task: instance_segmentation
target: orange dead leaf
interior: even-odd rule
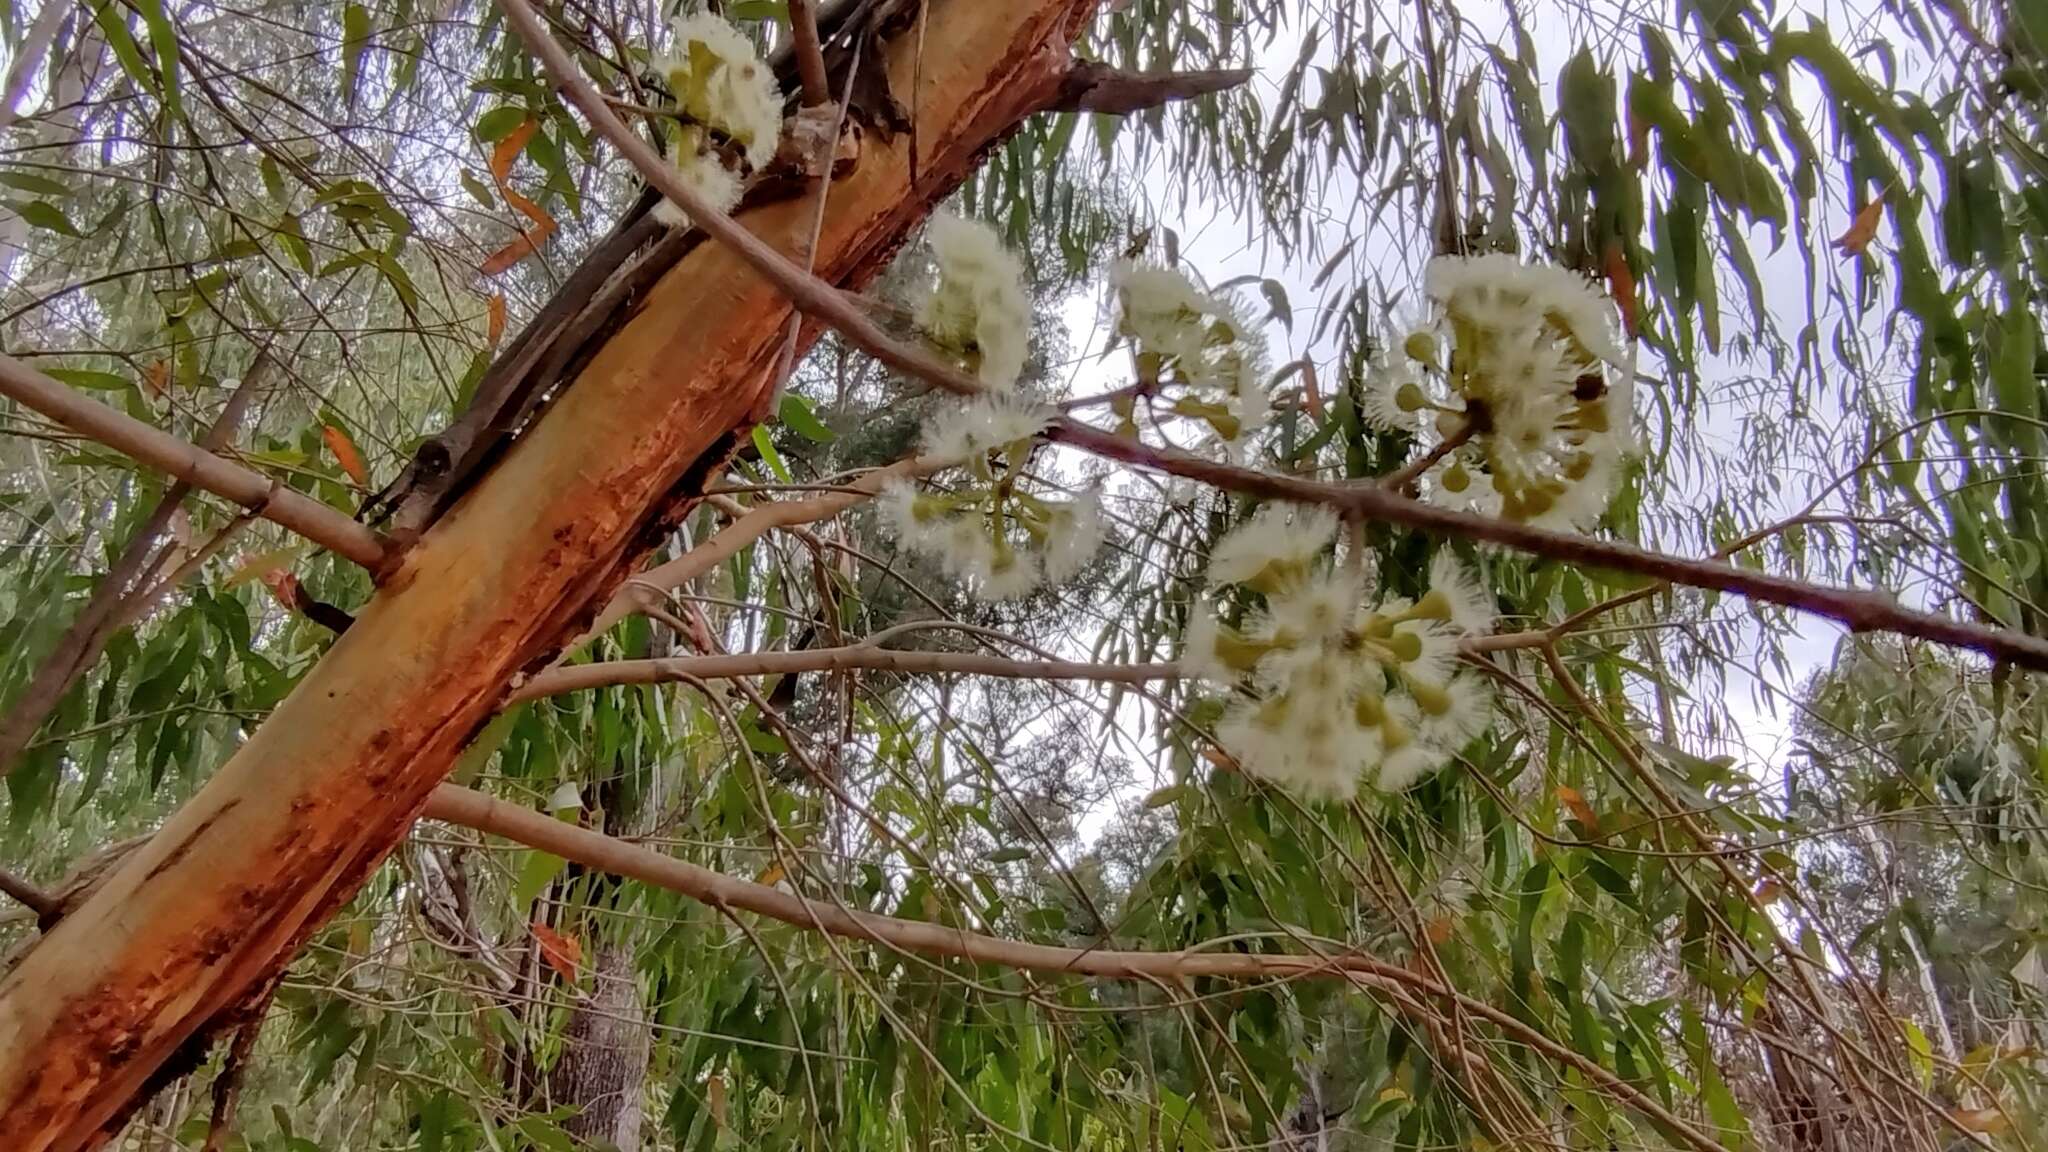
[[[726,1085],[722,1074],[714,1074],[706,1081],[706,1092],[708,1109],[715,1124],[722,1129],[726,1126]]]
[[[346,432],[335,425],[327,424],[322,426],[322,440],[340,467],[357,485],[368,487],[368,473],[361,455]]]
[[[287,570],[278,569],[263,573],[261,580],[279,603],[289,611],[297,611],[302,592],[297,576]]]
[[[540,948],[542,959],[566,981],[572,983],[576,980],[581,958],[581,944],[575,936],[558,932],[537,921],[530,924],[530,929]]]
[[[1639,328],[1637,310],[1636,283],[1625,255],[1618,242],[1610,240],[1605,249],[1603,259],[1605,276],[1610,294],[1621,311],[1625,332],[1631,339],[1639,335]]]
[[[780,882],[786,874],[783,864],[778,861],[772,863],[754,879],[757,884],[771,887]]]
[[[1874,239],[1882,219],[1884,203],[1881,196],[1864,205],[1858,212],[1849,228],[1833,242],[1843,254],[1851,256],[1862,255]]]
[[[143,382],[151,395],[161,397],[167,391],[170,367],[168,360],[159,359],[146,366],[143,377]]]
[[[703,615],[696,605],[684,605],[684,619],[688,627],[688,640],[698,652],[709,653],[717,650],[717,643]]]
[[[490,276],[500,274],[513,266],[536,250],[552,231],[553,226],[551,221],[547,226],[537,226],[522,233],[510,243],[486,259],[479,268],[483,275]]]
[[[506,323],[506,299],[503,293],[491,295],[487,302],[487,347],[495,348],[502,337]]]
[[[1589,835],[1598,835],[1599,825],[1597,813],[1578,790],[1565,786],[1558,786],[1555,790],[1556,798],[1564,804]]]
[[[507,186],[501,185],[499,191],[509,205],[539,227],[550,232],[557,226],[553,217],[533,201],[514,191]]]
[[[539,120],[530,116],[494,146],[490,161],[490,169],[495,181],[502,185],[507,178],[514,163],[539,128]]]
[[[1755,904],[1760,907],[1767,906],[1778,898],[1782,893],[1782,887],[1775,878],[1765,878],[1757,887],[1753,895]]]
[[[1998,1133],[2008,1130],[2010,1123],[2009,1118],[2002,1110],[1991,1108],[1983,1109],[1960,1109],[1953,1112],[1952,1116],[1957,1126],[1971,1132],[1980,1133]]]
[[[1201,751],[1202,756],[1213,765],[1223,771],[1242,774],[1241,764],[1230,754],[1217,745],[1205,745]]]
[[[1425,929],[1427,937],[1431,944],[1441,946],[1449,942],[1453,935],[1454,924],[1449,916],[1439,916],[1429,921]]]
[[[298,546],[290,546],[254,554],[244,559],[223,582],[223,588],[230,588],[253,580],[266,579],[273,573],[285,568],[298,557],[299,550]]]

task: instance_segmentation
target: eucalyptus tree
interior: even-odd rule
[[[1688,0],[1656,18],[1609,3],[856,0],[708,5],[312,3],[277,7],[100,0],[0,15],[8,33],[0,447],[5,468],[0,695],[13,953],[0,992],[0,1130],[8,1147],[486,1148],[663,1147],[2037,1147],[2043,1123],[2042,613],[2042,109],[2048,18],[2022,0],[1803,6]],[[1861,634],[1827,676],[1799,683],[1827,621]]]

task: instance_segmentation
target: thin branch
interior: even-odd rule
[[[47,920],[57,908],[59,901],[55,895],[4,869],[0,869],[0,894],[4,894],[30,909],[41,920]]]
[[[51,0],[46,0],[24,40],[14,48],[14,58],[4,78],[4,91],[0,91],[0,131],[10,127],[20,118],[17,109],[65,18],[75,10],[72,6]]]
[[[1157,449],[1063,417],[1049,427],[1050,438],[1101,456],[1250,495],[1327,506],[1347,515],[1445,535],[1482,541],[1578,565],[1631,573],[1677,584],[1737,594],[1751,600],[1782,605],[1838,621],[1854,632],[1888,632],[1969,650],[2023,667],[2048,672],[2048,639],[2012,630],[1987,627],[1905,607],[1881,592],[1816,585],[1792,578],[1739,568],[1723,561],[1672,556],[1627,544],[1456,511],[1386,491],[1373,482],[1326,482],[1232,466],[1171,449]]]
[[[584,635],[564,650],[573,651],[633,613],[638,612],[740,552],[773,529],[814,522],[833,516],[875,495],[892,480],[924,477],[950,463],[935,457],[915,457],[867,473],[838,491],[811,499],[763,503],[684,554],[627,580],[615,593]]]
[[[1239,979],[1341,978],[1359,986],[1398,994],[1413,991],[1448,1001],[1558,1062],[1571,1066],[1701,1152],[1725,1152],[1717,1142],[1593,1060],[1554,1041],[1509,1013],[1404,967],[1353,953],[1326,955],[1129,951],[1061,947],[999,938],[930,922],[905,920],[812,901],[794,893],[729,876],[457,786],[443,784],[433,791],[421,816],[497,835],[598,870],[634,879],[693,898],[720,910],[741,909],[800,927],[922,954],[1066,975],[1179,982],[1203,976]]]
[[[512,702],[521,702],[585,689],[620,685],[665,683],[693,679],[707,680],[783,674],[869,670],[909,673],[977,675],[1011,679],[1080,680],[1127,683],[1179,678],[1180,669],[1171,663],[1102,664],[1049,660],[1018,660],[988,654],[890,649],[869,643],[826,648],[700,656],[608,661],[548,669],[513,691]]]
[[[1078,61],[1069,68],[1045,110],[1054,111],[1085,111],[1121,115],[1225,91],[1246,83],[1255,72],[1248,68],[1198,71],[1145,73],[1126,71],[1092,61]]]
[[[88,397],[10,356],[0,355],[0,393],[88,438],[112,448],[137,461],[232,502],[376,572],[388,553],[382,536],[343,513],[260,474],[230,462]]]
[[[815,10],[812,0],[789,0],[788,13],[804,107],[819,107],[830,101],[829,82],[823,56]]]
[[[1471,440],[1477,431],[1478,425],[1468,418],[1457,432],[1441,440],[1422,456],[1377,481],[1382,488],[1413,497],[1413,485],[1432,467]]]

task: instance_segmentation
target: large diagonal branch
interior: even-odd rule
[[[384,563],[387,551],[380,535],[339,511],[279,483],[94,400],[9,356],[0,355],[0,395],[10,398],[86,438],[115,449],[139,463],[229,501],[374,571]]]
[[[1001,938],[931,922],[900,919],[810,900],[800,894],[735,878],[457,786],[444,785],[435,790],[422,811],[423,817],[495,834],[603,872],[635,879],[725,910],[745,911],[804,928],[920,954],[1057,974],[1175,983],[1194,978],[1268,979],[1339,978],[1368,989],[1411,993],[1453,1002],[1463,1011],[1485,1019],[1507,1035],[1586,1076],[1701,1152],[1724,1152],[1718,1143],[1597,1062],[1557,1042],[1507,1012],[1400,965],[1345,951],[1322,955],[1184,951],[1166,952],[1062,947]]]
[[[187,1042],[223,1027],[384,858],[520,671],[542,668],[612,590],[631,560],[671,531],[674,517],[721,469],[772,379],[790,309],[787,297],[725,243],[699,244],[646,291],[541,418],[384,575],[376,594],[291,695],[187,804],[0,980],[0,1147],[13,1152],[70,1152],[92,1146]],[[921,35],[874,46],[869,57],[918,108],[917,164],[907,136],[869,140],[851,169],[838,175],[814,252],[820,284],[858,287],[873,277],[921,220],[1056,81],[1090,0],[928,0]],[[756,252],[797,252],[814,231],[809,203],[763,203],[740,230]]]

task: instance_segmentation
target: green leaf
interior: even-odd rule
[[[82,237],[82,233],[61,210],[47,201],[36,200],[32,201],[10,201],[9,206],[26,222],[32,226],[76,238]]]
[[[144,58],[131,33],[126,18],[127,9],[113,0],[103,0],[94,8],[94,19],[109,47],[124,70],[143,92],[154,93],[158,91],[158,79]]]
[[[537,897],[566,867],[567,860],[541,851],[533,850],[524,853],[513,891],[514,906],[522,916]]]
[[[496,207],[496,199],[491,190],[468,169],[464,167],[459,174],[459,181],[466,192],[484,208],[489,209]]]
[[[772,21],[783,26],[788,25],[788,11],[787,0],[740,0],[725,5],[725,14],[727,19],[734,22],[749,21]]]
[[[1184,787],[1179,785],[1171,785],[1154,790],[1143,799],[1143,806],[1147,809],[1158,809],[1178,801],[1184,793]]]
[[[1269,316],[1282,322],[1288,331],[1292,333],[1292,310],[1285,287],[1279,281],[1269,278],[1262,280],[1260,285],[1261,291],[1269,306]]]
[[[345,105],[354,108],[361,72],[361,64],[370,43],[371,29],[369,14],[361,4],[351,3],[346,6],[343,16],[343,49],[341,87]]]
[[[0,184],[39,196],[52,196],[61,197],[69,195],[70,189],[62,183],[42,175],[25,171],[10,169],[0,171]]]
[[[162,85],[162,95],[165,107],[176,117],[182,116],[179,82],[179,46],[174,26],[164,9],[161,0],[133,0],[143,16],[156,57]]]
[[[817,418],[808,402],[803,397],[789,392],[781,400],[778,411],[779,420],[807,439],[820,443],[831,443],[837,436]]]
[[[115,373],[95,370],[60,368],[44,369],[47,375],[76,387],[101,391],[125,391],[133,384],[129,378]]]
[[[529,113],[523,106],[511,105],[501,105],[486,112],[479,118],[473,128],[474,135],[483,143],[495,143],[506,138],[528,118]]]
[[[765,426],[755,425],[751,433],[751,438],[761,457],[779,482],[786,484],[791,482],[791,476],[780,454],[774,446]]]
[[[1923,1089],[1931,1087],[1934,1068],[1931,1043],[1923,1030],[1911,1020],[1903,1019],[1899,1022],[1907,1043],[1909,1059]]]
[[[1020,847],[1009,847],[992,852],[983,857],[988,864],[1002,864],[1015,862],[1027,859],[1032,855],[1028,849]]]

